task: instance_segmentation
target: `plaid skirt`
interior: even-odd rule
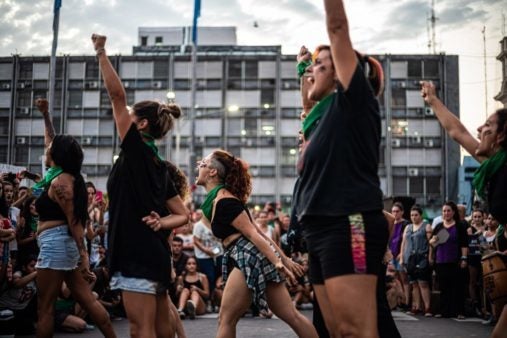
[[[275,267],[257,248],[252,242],[248,241],[245,237],[241,236],[227,248],[225,250],[222,262],[222,272],[224,284],[226,282],[229,274],[235,266],[244,274],[247,286],[252,292],[252,303],[260,310],[267,310],[268,306],[265,293],[267,282],[274,282],[279,283],[285,281],[277,271]]]

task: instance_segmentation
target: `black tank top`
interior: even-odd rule
[[[37,212],[39,215],[39,221],[46,221],[61,220],[68,221],[65,214],[57,202],[53,201],[49,196],[47,190],[44,190],[40,197],[35,201],[35,205]]]
[[[204,289],[202,284],[201,281],[201,276],[199,273],[197,281],[193,282],[188,282],[184,277],[183,282],[184,289],[185,288],[190,289],[190,288],[192,285],[195,286],[200,289]]]

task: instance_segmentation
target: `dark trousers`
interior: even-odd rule
[[[379,336],[381,338],[402,338],[396,326],[389,307],[386,294],[385,278],[387,266],[383,264],[383,268],[379,272],[376,291],[377,303],[377,321]],[[313,316],[313,323],[318,333],[320,338],[330,338],[329,334],[326,328],[324,320],[317,301],[317,297],[314,297]]]
[[[464,303],[465,299],[464,286],[464,273],[458,265],[460,263],[438,263],[435,268],[437,276],[440,293],[440,314],[444,317],[453,317],[464,314]]]

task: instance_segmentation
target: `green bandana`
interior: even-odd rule
[[[301,78],[304,74],[305,73],[307,68],[312,64],[311,61],[302,61],[297,64],[297,69],[298,77]]]
[[[316,104],[312,109],[307,117],[303,120],[302,125],[302,131],[305,139],[307,139],[311,133],[315,128],[317,123],[328,109],[331,103],[334,93],[331,93]]]
[[[165,161],[164,160],[160,155],[158,151],[158,149],[155,143],[155,139],[150,134],[146,133],[142,133],[142,136],[148,140],[146,141],[144,141],[147,146],[152,149],[153,153],[154,152],[158,159],[160,159],[161,161]]]
[[[34,185],[34,188],[37,189],[46,188],[50,186],[52,180],[58,176],[63,172],[62,168],[58,166],[54,166],[56,167],[50,167],[47,171],[43,179]]]
[[[212,208],[214,199],[216,198],[219,191],[221,189],[225,187],[225,185],[221,184],[219,184],[208,193],[204,201],[201,205],[201,209],[205,217],[210,221],[211,221],[212,215]]]
[[[38,216],[32,216],[30,219],[30,224],[29,224],[33,232],[36,232],[37,230],[38,220]]]
[[[491,157],[481,163],[479,168],[475,172],[473,178],[473,185],[477,193],[482,199],[486,199],[485,189],[487,183],[491,178],[507,161],[507,151],[502,148],[496,153]]]

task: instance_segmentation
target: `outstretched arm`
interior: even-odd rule
[[[326,24],[331,47],[333,62],[338,79],[344,90],[347,90],[357,65],[357,58],[350,39],[348,21],[345,11],[344,5],[342,0],[324,0],[324,3],[326,15]]]
[[[105,86],[110,98],[113,109],[113,114],[120,139],[123,140],[132,122],[127,108],[126,93],[121,81],[117,73],[106,54],[105,48],[106,37],[98,34],[93,34],[92,39],[99,63],[101,72]]]
[[[426,103],[432,108],[440,123],[452,139],[459,143],[470,154],[477,160],[481,162],[486,159],[484,157],[476,156],[475,152],[480,142],[476,140],[464,126],[458,118],[448,110],[448,109],[436,95],[435,85],[431,82],[423,81],[421,83],[421,95]]]
[[[48,147],[50,143],[51,143],[55,136],[55,132],[54,127],[52,121],[52,119],[48,110],[48,100],[44,98],[40,98],[35,101],[35,104],[38,109],[42,114],[44,120],[45,130],[45,146]]]

